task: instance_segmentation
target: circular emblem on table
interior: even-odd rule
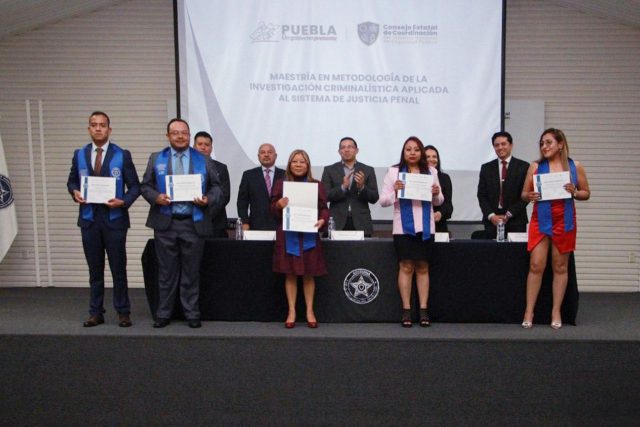
[[[345,294],[349,300],[357,304],[367,304],[375,300],[379,293],[379,281],[373,272],[367,269],[360,268],[353,270],[346,275],[343,284],[343,289]]]
[[[12,188],[9,178],[3,175],[0,175],[0,209],[6,208],[14,201]]]
[[[120,177],[121,173],[120,169],[117,167],[113,167],[111,171],[111,176],[116,178]]]

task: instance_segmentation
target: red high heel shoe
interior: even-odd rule
[[[285,328],[287,329],[291,329],[295,327],[295,321],[291,322],[285,322]]]

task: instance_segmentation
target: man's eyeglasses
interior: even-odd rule
[[[190,132],[188,131],[170,131],[169,133],[170,135],[175,137],[181,135],[185,136],[189,136]]]

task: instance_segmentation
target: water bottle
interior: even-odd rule
[[[497,225],[497,239],[495,239],[499,242],[503,242],[506,240],[505,235],[505,226],[504,221],[500,220]]]
[[[329,217],[328,226],[328,238],[331,239],[332,239],[333,231],[335,231],[335,222],[333,217]]]
[[[242,240],[243,236],[243,224],[240,218],[238,217],[236,221],[235,228],[235,239],[238,240]]]

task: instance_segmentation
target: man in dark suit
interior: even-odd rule
[[[276,230],[276,220],[270,213],[269,209],[271,193],[271,189],[276,180],[284,179],[284,170],[274,166],[276,161],[277,155],[276,151],[273,145],[267,143],[260,145],[258,153],[258,159],[261,166],[245,171],[242,176],[237,198],[237,205],[238,217],[243,221],[243,230]]]
[[[212,220],[213,228],[212,237],[217,238],[229,238],[226,230],[227,224],[226,206],[230,200],[230,181],[228,169],[226,165],[216,160],[213,160],[217,170],[223,196],[220,209],[216,212],[212,212],[213,219]],[[211,158],[211,154],[213,150],[213,143],[211,135],[205,131],[199,131],[194,138],[194,148],[207,158]]]
[[[522,201],[520,197],[529,165],[524,161],[511,156],[513,144],[511,135],[507,132],[497,132],[492,137],[492,143],[498,158],[482,165],[479,176],[477,195],[480,207],[483,215],[482,219],[485,229],[485,237],[492,239],[496,237],[497,224],[502,220],[505,224],[505,232],[525,232],[528,219],[526,210],[527,202]]]
[[[90,318],[82,324],[86,327],[92,327],[104,323],[104,283],[105,251],[108,257],[113,281],[113,303],[119,317],[119,327],[131,327],[126,264],[126,236],[130,225],[128,209],[140,194],[140,182],[129,151],[122,149],[109,140],[111,132],[110,120],[106,112],[96,111],[90,115],[88,131],[93,142],[80,149],[75,150],[67,183],[67,188],[74,201],[80,204],[79,210],[78,225],[81,229],[83,248],[89,269],[90,281]],[[87,203],[81,189],[81,181],[90,176],[113,177],[116,181],[116,196],[103,204]]]
[[[371,236],[373,232],[372,220],[369,205],[377,202],[379,198],[376,176],[373,168],[357,161],[356,157],[359,151],[356,141],[350,137],[345,137],[340,140],[338,151],[341,157],[341,161],[325,167],[322,176],[322,182],[327,193],[330,204],[330,214],[334,218],[336,230],[363,230],[366,236]]]
[[[172,119],[167,126],[167,136],[170,146],[159,152],[151,154],[143,178],[141,189],[143,197],[149,202],[150,208],[146,226],[154,229],[155,250],[158,261],[158,278],[159,286],[158,305],[155,317],[154,328],[163,328],[169,324],[175,304],[175,298],[178,291],[184,314],[191,328],[201,328],[199,305],[199,273],[205,237],[210,236],[212,232],[212,220],[211,213],[219,210],[222,204],[222,192],[216,168],[212,160],[204,156],[190,146],[190,131],[186,121],[179,119]],[[196,173],[201,176],[201,197],[196,197],[190,202],[172,202],[165,184],[166,176]]]

